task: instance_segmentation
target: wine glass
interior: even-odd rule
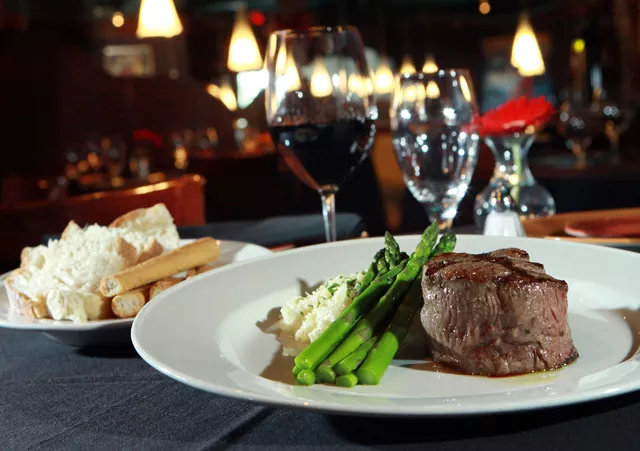
[[[592,143],[593,137],[599,134],[603,130],[602,118],[602,113],[593,105],[585,105],[578,101],[565,100],[560,106],[560,110],[558,128],[559,133],[565,138],[567,147],[571,150],[576,159],[575,168],[583,169],[587,167],[587,152]]]
[[[371,87],[371,72],[366,62],[363,44],[357,28],[346,26],[275,31],[270,37],[266,60],[269,78],[265,99],[267,119],[274,144],[290,168],[300,180],[320,194],[327,242],[336,240],[335,212],[335,196],[341,185],[366,158],[374,140],[377,112]]]
[[[431,221],[437,221],[441,230],[449,229],[457,212],[458,206],[467,191],[477,160],[479,140],[477,129],[477,115],[478,109],[469,73],[465,70],[449,69],[431,73],[404,74],[397,81],[390,112],[393,146],[406,184],[410,192],[424,207]]]
[[[611,151],[611,156],[612,162],[619,164],[621,162],[621,158],[619,146],[620,136],[627,131],[635,116],[633,108],[623,102],[616,102],[612,100],[605,100],[600,106],[605,122],[605,134],[609,140]]]

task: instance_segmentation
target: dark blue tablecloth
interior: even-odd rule
[[[40,333],[0,330],[0,449],[107,450],[175,450],[236,449],[259,450],[314,449],[370,449],[531,451],[548,450],[639,450],[640,394],[632,394],[594,403],[527,413],[448,419],[402,419],[338,416],[267,407],[221,397],[190,388],[160,374],[140,359],[132,347],[73,349],[52,340]]]

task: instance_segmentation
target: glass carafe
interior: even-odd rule
[[[552,215],[556,212],[555,202],[549,191],[535,180],[528,166],[527,155],[535,136],[534,134],[516,133],[511,135],[496,137],[486,137],[485,141],[492,151],[496,161],[493,175],[488,186],[477,195],[475,203],[474,214],[475,222],[478,227],[483,228],[487,214],[497,208],[491,194],[503,185],[509,189],[514,200],[518,207],[519,212],[522,219]]]

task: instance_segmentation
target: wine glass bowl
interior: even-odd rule
[[[397,82],[390,111],[393,147],[407,187],[411,193],[424,207],[431,221],[437,221],[441,229],[449,229],[457,212],[458,206],[467,191],[477,160],[479,137],[477,131],[477,116],[478,110],[469,73],[465,70],[450,69],[428,74],[422,73],[401,76]]]
[[[608,139],[611,147],[611,158],[614,163],[620,163],[621,159],[619,145],[620,137],[630,126],[635,116],[634,109],[629,106],[620,104],[611,100],[602,102],[601,109],[604,120],[604,132]]]
[[[572,152],[576,160],[575,165],[578,169],[587,167],[587,152],[591,144],[594,137],[603,131],[602,114],[599,110],[592,105],[590,106],[566,101],[561,104],[560,109],[558,128],[559,133],[565,138],[567,146]]]
[[[274,144],[291,170],[304,183],[321,194],[327,241],[335,241],[335,195],[340,187],[367,157],[375,136],[377,113],[371,88],[371,74],[366,61],[362,41],[356,28],[339,26],[277,31],[270,36],[265,65],[270,75],[265,98],[267,119]]]

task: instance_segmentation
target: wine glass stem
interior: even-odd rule
[[[320,192],[322,203],[322,211],[323,215],[326,239],[327,242],[334,242],[337,240],[336,225],[335,198],[335,190],[324,190]]]
[[[433,211],[430,205],[425,205],[425,209],[431,223],[432,222],[437,222],[440,232],[444,233],[450,230],[452,227],[453,218],[447,219],[443,217],[443,211]]]

